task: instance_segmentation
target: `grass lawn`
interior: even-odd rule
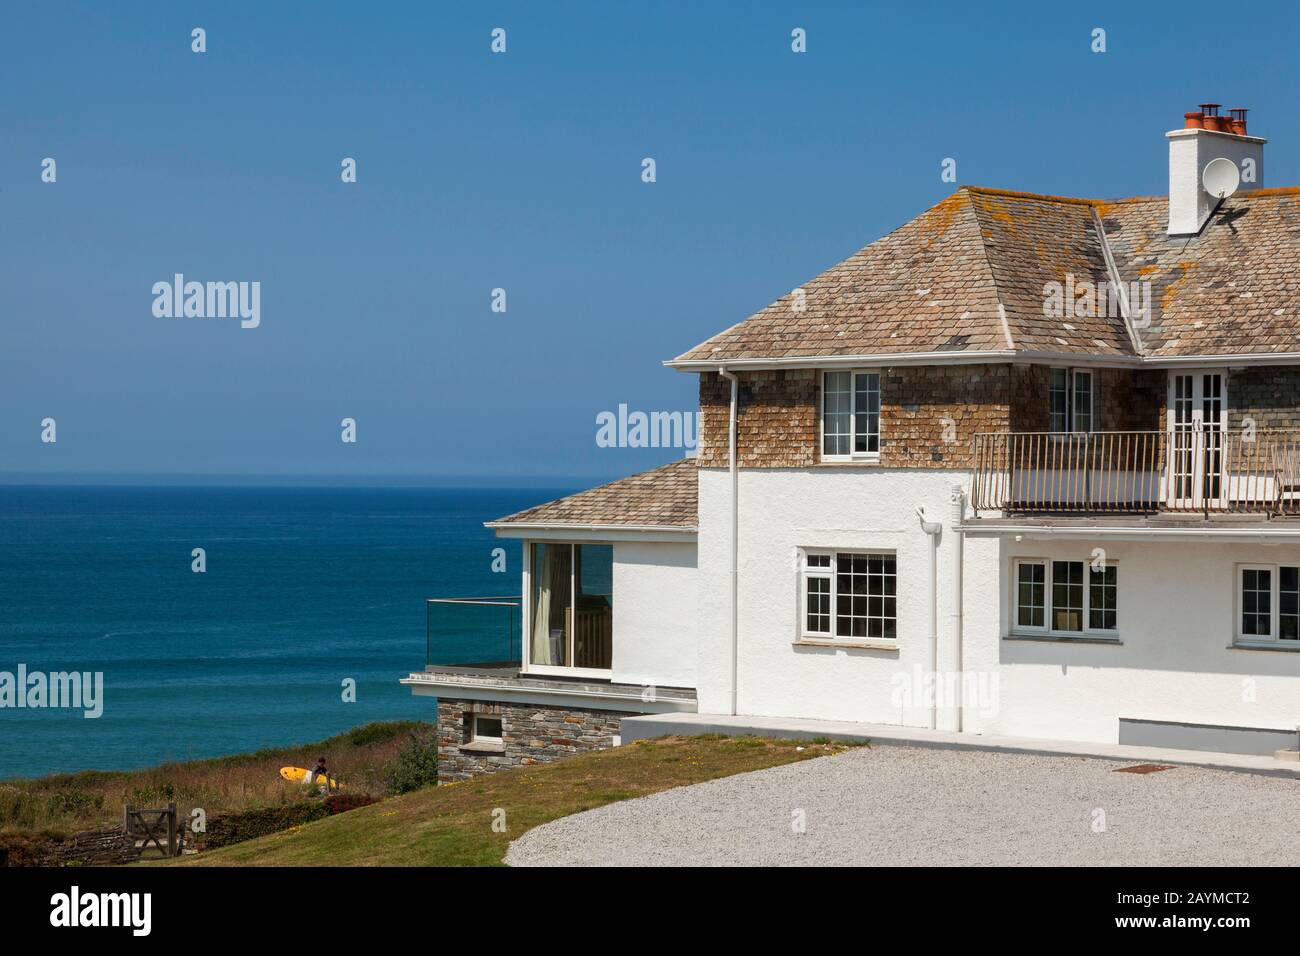
[[[272,835],[158,865],[295,866],[311,865],[372,866],[501,865],[509,842],[534,827],[566,815],[671,788],[839,752],[845,746],[792,741],[708,736],[644,741],[534,767],[523,767],[443,786],[428,788]],[[505,833],[493,831],[494,810],[504,810]]]

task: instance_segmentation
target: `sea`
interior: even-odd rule
[[[102,715],[89,720],[80,709],[0,707],[0,780],[93,769],[126,769],[316,741],[372,720],[435,720],[434,699],[414,697],[398,680],[425,665],[428,597],[519,596],[521,555],[518,541],[498,540],[483,522],[556,497],[572,489],[0,486],[0,671],[103,673]],[[454,607],[456,630],[439,632],[458,661],[498,659],[508,607]],[[196,571],[195,549],[202,549],[202,571]]]

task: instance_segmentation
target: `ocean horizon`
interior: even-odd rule
[[[0,709],[0,779],[89,770],[119,770],[311,742],[373,720],[437,719],[433,700],[416,698],[397,681],[425,663],[425,600],[430,597],[518,594],[520,565],[519,542],[497,539],[482,523],[575,489],[553,486],[502,488],[77,485],[4,485],[0,491],[0,672],[103,672],[103,716],[88,720],[79,709]],[[485,616],[464,630],[465,653],[495,646],[501,626]],[[493,572],[494,548],[506,549],[505,572]],[[194,548],[204,548],[206,571],[192,571]],[[356,702],[343,702],[343,681],[356,681]]]

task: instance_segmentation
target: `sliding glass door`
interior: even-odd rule
[[[611,545],[555,543],[532,543],[530,555],[530,606],[529,664],[534,671],[546,668],[589,670],[609,670],[612,663],[612,565],[613,549]]]

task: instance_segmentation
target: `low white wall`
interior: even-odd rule
[[[620,542],[614,543],[613,589],[614,593],[612,681],[672,687],[694,687],[696,683],[697,595],[696,544],[692,543]]]

